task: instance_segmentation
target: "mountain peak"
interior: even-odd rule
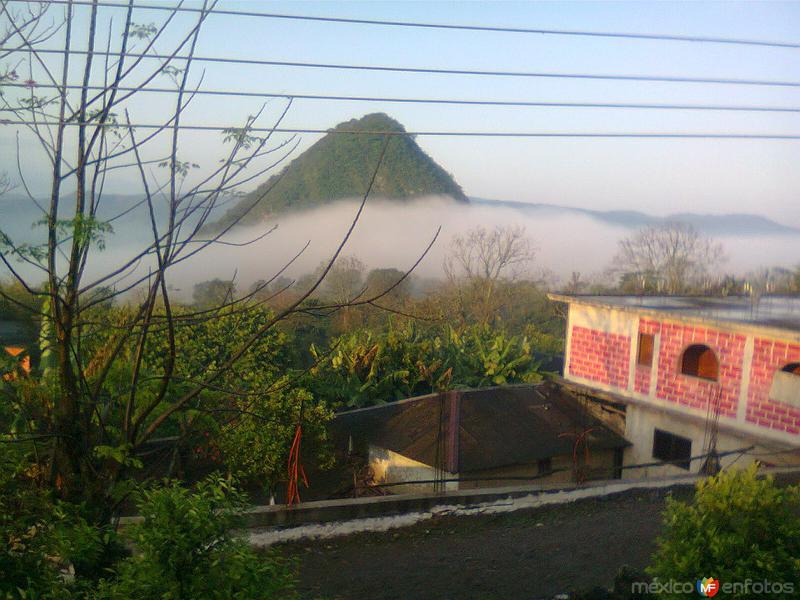
[[[238,220],[238,224],[255,224],[273,215],[320,206],[335,200],[364,196],[382,151],[385,137],[381,132],[406,133],[403,125],[384,113],[372,113],[359,118],[340,123],[283,169],[279,174],[274,175],[227,212],[215,226],[222,228]],[[385,154],[371,191],[371,196],[399,200],[429,195],[447,195],[459,202],[469,202],[461,188],[449,174],[420,148],[411,135],[393,135],[389,139]]]
[[[378,112],[368,114],[360,118],[355,118],[337,125],[332,131],[349,131],[392,132],[405,133],[406,131],[402,124],[385,113]]]

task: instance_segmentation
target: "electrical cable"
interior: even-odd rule
[[[317,22],[335,24],[363,25],[376,26],[502,33],[607,38],[634,40],[722,44],[795,49],[800,48],[800,43],[791,42],[692,35],[594,31],[465,24],[455,24],[323,16],[289,14],[212,8],[207,9],[184,6],[174,6],[135,4],[135,8],[143,10],[210,14],[214,15]],[[88,0],[38,0],[41,4],[83,6],[97,5],[102,8],[127,9],[129,5],[109,2],[92,2]],[[7,0],[11,2],[21,2],[25,0]]]

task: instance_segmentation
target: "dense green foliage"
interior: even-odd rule
[[[187,319],[188,323],[175,329],[175,373],[164,402],[151,404],[164,381],[155,376],[170,358],[168,331],[163,326],[153,331],[145,348],[136,394],[145,410],[153,409],[142,421],[143,428],[159,417],[199,379],[211,370],[220,369],[220,377],[193,400],[186,410],[165,420],[158,430],[159,436],[178,436],[183,447],[198,458],[225,467],[235,474],[267,488],[283,478],[294,429],[301,415],[305,427],[308,458],[315,457],[325,463],[325,424],[331,417],[330,411],[311,396],[292,374],[296,370],[292,334],[272,329],[259,335],[273,316],[269,310],[257,306],[244,310],[234,307],[192,317],[189,307],[176,307],[173,314],[177,320]],[[130,344],[122,350],[129,359],[115,362],[115,372],[104,382],[111,414],[123,416],[128,395],[129,367],[138,348]],[[119,466],[127,466],[127,439],[119,421],[120,430],[107,434],[107,441],[98,448]],[[88,355],[107,352],[108,336],[98,335],[87,346]],[[112,323],[124,323],[130,310],[124,307],[107,311],[105,316]],[[259,339],[233,363],[229,364],[244,340],[257,335]],[[90,363],[87,375],[92,375]]]
[[[330,355],[313,370],[309,385],[316,397],[334,406],[362,407],[453,388],[469,388],[537,381],[541,379],[540,364],[527,335],[512,335],[501,329],[493,329],[486,325],[476,325],[458,330],[450,326],[422,327],[412,322],[379,332],[363,329],[339,337],[331,343]],[[312,346],[313,354],[321,359],[326,354]]]
[[[34,482],[36,475],[35,468],[19,449],[12,445],[0,443],[0,599],[54,597],[61,587],[56,565],[47,559],[57,546],[51,516],[52,505],[47,494],[37,489]]]
[[[56,499],[45,484],[40,466],[35,459],[35,446],[30,444],[12,444],[0,443],[0,599],[65,598],[81,598],[92,591],[101,577],[107,574],[107,570],[126,554],[120,539],[109,525],[101,525],[88,521],[85,515],[92,513],[89,507],[62,502]]]
[[[140,600],[182,599],[233,600],[261,600],[294,597],[293,586],[294,578],[292,565],[274,555],[259,555],[251,549],[243,538],[235,536],[232,531],[242,525],[241,515],[247,505],[247,499],[229,482],[219,477],[200,482],[193,492],[172,481],[138,495],[138,508],[144,522],[132,526],[127,534],[136,545],[137,554],[118,563],[111,577],[102,583],[97,593],[97,599],[122,600],[133,598]]]
[[[722,582],[768,581],[774,583],[792,583],[795,591],[800,589],[800,487],[778,487],[771,477],[759,478],[755,466],[745,471],[727,471],[698,483],[693,502],[689,504],[670,499],[665,514],[665,530],[648,573],[662,580],[693,581],[703,577],[712,577]],[[763,596],[752,592],[736,594],[736,598],[755,598]],[[794,597],[793,593],[775,597]]]
[[[272,177],[227,212],[217,225],[220,229],[247,213],[240,222],[244,224],[259,222],[268,216],[292,210],[310,208],[332,200],[362,196],[367,190],[384,142],[384,136],[365,134],[348,135],[329,133],[297,158],[280,173]],[[453,178],[422,150],[410,136],[393,136],[390,141],[384,159],[372,190],[372,197],[408,198],[431,194],[449,195],[460,201],[466,201],[466,196]],[[383,113],[376,113],[338,124],[333,131],[398,132],[405,131],[401,124]]]
[[[289,446],[294,437],[296,425],[302,422],[303,434],[303,455],[306,461],[323,468],[330,465],[331,457],[328,450],[326,424],[333,416],[327,404],[288,378],[276,382],[275,390],[268,394],[255,396],[244,401],[236,418],[224,424],[216,437],[216,443],[221,453],[219,460],[230,470],[244,479],[269,491],[278,483],[285,480]]]
[[[21,452],[0,444],[0,598],[7,600],[86,600],[239,599],[287,599],[295,597],[293,564],[274,553],[258,554],[249,547],[244,539],[232,533],[242,522],[243,511],[248,507],[247,498],[229,481],[216,476],[202,481],[192,491],[169,480],[135,493],[137,508],[144,521],[126,529],[122,536],[137,549],[132,557],[124,550],[122,539],[108,527],[90,523],[80,515],[81,507],[53,500],[37,480],[36,465]]]

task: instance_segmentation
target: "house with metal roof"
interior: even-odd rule
[[[625,465],[661,461],[667,466],[657,473],[696,471],[732,464],[745,465],[755,460],[775,465],[800,463],[800,362],[800,298],[768,297],[759,299],[743,298],[596,296],[549,295],[550,299],[568,305],[565,357],[563,378],[573,391],[604,396],[625,406],[625,437],[633,443],[624,456]],[[650,476],[654,469],[643,468],[626,471],[626,475]]]
[[[621,434],[622,421],[614,410],[602,411],[596,404],[572,394],[558,384],[547,382],[537,385],[520,385],[471,390],[457,390],[414,398],[378,406],[339,413],[330,427],[337,454],[356,454],[363,457],[369,468],[368,484],[396,493],[518,485],[526,483],[557,483],[621,477],[622,450],[629,445]]]

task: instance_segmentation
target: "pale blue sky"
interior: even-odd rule
[[[420,145],[457,178],[468,195],[609,209],[635,209],[658,214],[673,212],[756,212],[800,227],[800,141],[740,141],[418,138]],[[800,49],[777,49],[707,44],[411,29],[213,16],[202,34],[197,54],[282,60],[448,68],[800,80]],[[307,2],[222,2],[219,7],[299,14],[603,31],[666,33],[800,42],[800,3],[705,3]],[[207,65],[204,87],[271,92],[519,100],[713,103],[800,106],[800,89],[696,84],[613,82],[369,73],[229,65]],[[800,133],[800,114],[784,114],[557,108],[491,108],[297,101],[284,125],[322,129],[369,112],[385,111],[411,130],[568,131]],[[260,106],[258,99],[197,99],[185,122],[231,125]],[[214,162],[218,134],[188,134],[185,159],[208,164]],[[158,100],[130,107],[140,122],[157,121]],[[1,127],[0,139],[6,164],[12,136],[11,127]],[[142,11],[135,19],[142,23],[162,19],[163,13]],[[306,135],[303,148],[317,139]],[[276,114],[277,100],[266,115]],[[188,20],[177,22],[176,33]]]

